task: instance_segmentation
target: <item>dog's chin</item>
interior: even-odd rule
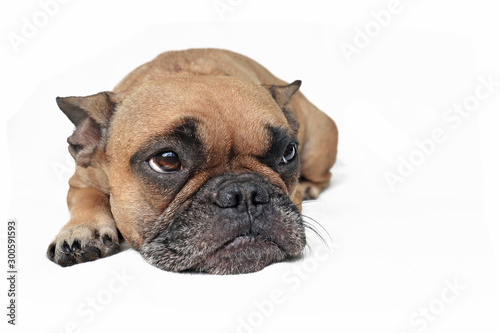
[[[275,262],[283,261],[287,256],[283,250],[274,242],[259,235],[246,235],[239,236],[227,242],[210,254],[202,261],[186,271],[197,272],[201,272],[224,275],[225,274],[240,274],[256,272]]]
[[[163,241],[159,242],[155,241],[143,245],[141,249],[141,253],[146,260],[151,264],[163,270],[172,271],[194,273],[205,273],[222,275],[252,273],[260,270],[273,263],[278,262],[295,257],[283,249],[275,242],[260,235],[249,234],[235,237],[217,247],[213,247],[213,249],[199,252],[195,255],[187,255],[168,248],[163,245]],[[300,248],[298,248],[297,255],[301,253]]]

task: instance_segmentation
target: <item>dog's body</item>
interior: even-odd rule
[[[251,59],[229,51],[209,49],[166,52],[130,73],[113,91],[85,97],[57,98],[59,106],[77,128],[68,140],[70,151],[77,163],[76,172],[69,182],[68,202],[71,218],[48,248],[48,258],[63,266],[92,260],[119,252],[119,234],[151,263],[163,269],[175,271],[198,271],[222,274],[251,272],[261,269],[271,263],[299,255],[305,246],[304,227],[299,213],[302,200],[317,197],[330,181],[330,169],[336,160],[337,130],[333,121],[313,105],[298,90],[300,81],[288,85]]]

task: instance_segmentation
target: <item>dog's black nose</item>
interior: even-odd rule
[[[245,212],[255,211],[255,208],[261,205],[269,203],[269,194],[261,185],[247,181],[234,181],[225,184],[220,188],[215,198],[215,203],[222,208],[234,208],[240,211]]]

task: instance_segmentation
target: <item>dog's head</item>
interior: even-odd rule
[[[150,80],[124,95],[105,92],[85,97],[58,98],[58,105],[76,126],[76,130],[68,140],[71,153],[80,167],[101,168],[108,175],[111,209],[118,228],[127,242],[141,253],[148,262],[162,269],[174,271],[197,271],[221,274],[254,272],[272,263],[300,255],[305,245],[304,227],[299,212],[292,200],[300,172],[297,135],[298,123],[286,105],[300,85],[299,80],[287,86],[273,86],[263,87],[236,78],[226,77],[180,77]]]

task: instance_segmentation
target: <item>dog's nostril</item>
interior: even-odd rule
[[[219,191],[218,195],[216,197],[215,201],[218,206],[222,208],[226,208],[237,207],[241,201],[241,197],[240,193],[230,188],[224,188],[223,190]]]
[[[257,187],[256,191],[252,193],[252,202],[255,204],[265,204],[269,202],[269,196],[268,192],[261,188],[262,187]]]

